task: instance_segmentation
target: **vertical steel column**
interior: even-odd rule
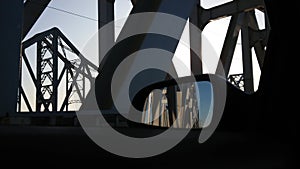
[[[17,112],[21,112],[22,96],[22,90],[21,92],[22,88],[22,60],[20,56],[19,69],[19,79],[18,86],[19,84],[18,88],[17,101]]]
[[[37,41],[37,50],[36,57],[37,55],[36,62],[37,62],[36,65],[37,65],[36,68],[36,110],[34,111],[38,112],[41,111],[42,100],[44,99],[43,95],[41,93],[42,86],[41,82],[42,70],[41,66],[42,62],[42,46],[41,41]],[[46,110],[46,107],[45,108]]]
[[[192,49],[196,49],[199,54],[200,54],[200,58],[195,54],[193,50],[190,50],[191,70],[194,75],[201,74],[203,73],[202,66],[202,48],[201,50],[202,43],[201,36],[202,32],[200,32],[200,37],[195,35],[191,32],[191,26],[190,29],[190,45]],[[198,1],[196,5],[195,5],[190,17],[189,16],[190,23],[198,27],[199,28],[201,27],[199,18],[200,16],[200,1]]]
[[[244,91],[247,93],[251,93],[254,91],[253,76],[252,58],[251,49],[249,38],[249,30],[248,26],[249,14],[247,13],[245,13],[244,18],[244,23],[241,30],[242,40],[242,45],[243,65],[244,83]]]
[[[176,93],[176,87],[174,86],[170,86],[168,87],[167,88],[167,92],[166,96],[167,94],[168,105],[169,125],[172,126],[177,117],[177,112],[176,108],[177,110]]]
[[[98,0],[98,28],[100,29],[101,27],[114,20],[114,4],[115,0]]]
[[[58,33],[54,31],[52,34],[52,43],[48,44],[47,40],[43,41],[44,40],[37,41],[37,57],[36,78],[37,76],[36,83],[36,111],[38,112],[42,111],[49,112],[57,112],[58,108],[57,109],[58,99],[58,90],[57,90],[59,82],[58,77],[58,59],[59,55],[58,50]],[[51,58],[45,58],[45,53],[43,43],[48,47],[51,48],[52,53]],[[48,64],[51,68],[50,72],[44,69]],[[51,84],[46,84],[44,80],[48,78],[51,82]],[[50,94],[49,98],[45,98],[47,92]],[[42,105],[44,106],[44,110],[42,110]],[[51,62],[52,59],[52,64]]]
[[[19,79],[18,77],[19,69],[18,71],[19,66],[20,54],[21,43],[22,21],[23,1],[19,0],[11,0],[7,1],[0,1],[0,32],[1,40],[0,45],[1,51],[0,58],[1,56],[0,69],[1,74],[0,93],[0,116],[4,116],[12,112],[16,112],[18,84]]]
[[[114,20],[114,4],[115,0],[98,0],[98,29],[100,29],[105,25],[109,23]],[[99,34],[99,56],[104,56],[104,53],[100,53],[105,51],[101,49],[106,49],[106,46],[114,43],[115,39],[114,31],[110,32],[106,32],[111,35],[105,35],[105,39],[103,39],[104,37]],[[115,24],[111,24],[111,30],[115,30],[114,25]],[[99,58],[99,63],[100,65],[101,58]],[[101,43],[101,42],[105,42],[106,43]],[[102,32],[103,34],[103,31]]]
[[[53,89],[52,93],[53,92],[50,99],[51,99],[52,105],[52,112],[57,112],[58,108],[57,110],[58,99],[58,95],[57,91],[59,82],[58,79],[58,37],[59,39],[57,30],[56,32],[55,30],[53,33],[52,47],[53,51],[52,57],[53,61],[53,70],[52,68],[53,74],[53,79],[52,83]]]
[[[69,69],[65,64],[66,68],[66,83],[65,81],[66,86],[65,91],[66,89],[66,94],[68,97],[69,83]],[[69,102],[67,101],[65,102],[64,102],[66,110],[64,110],[68,112],[69,110]],[[63,111],[63,109],[59,110],[62,111]]]
[[[256,40],[260,40],[252,43],[254,43],[253,45],[257,58],[260,68],[261,69],[263,65],[265,55],[265,51],[264,46],[267,44],[264,44],[263,45],[263,40],[266,43],[267,39],[267,33],[265,33],[263,36],[263,37],[259,35],[259,39],[254,39]],[[249,14],[249,18],[250,22],[249,23],[249,27],[250,27],[256,32],[252,32],[252,34],[257,33],[255,34],[259,34],[260,32],[257,20],[254,11],[250,11]],[[268,28],[268,26],[266,14],[265,13],[265,18],[264,18],[266,23],[264,32],[266,32],[267,32]],[[249,34],[251,35],[249,36],[255,36],[253,35]]]

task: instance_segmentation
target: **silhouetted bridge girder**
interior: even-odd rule
[[[267,11],[263,0],[251,0],[247,1],[241,0],[237,0],[222,4],[208,9],[204,9],[198,0],[193,1],[165,0],[150,1],[142,0],[132,1],[134,6],[130,14],[149,12],[161,12],[180,17],[186,20],[190,19],[190,22],[197,26],[200,30],[204,30],[207,25],[222,18],[230,16],[230,21],[220,55],[219,64],[217,67],[216,74],[220,73],[223,64],[224,71],[229,85],[235,85],[244,92],[236,91],[237,95],[248,93],[253,95],[254,91],[253,64],[252,57],[254,51],[261,69],[263,67],[266,47],[270,30],[270,26]],[[127,41],[126,45],[132,48],[120,47],[120,51],[114,50],[105,57],[104,62],[100,63],[99,71],[104,73],[96,79],[96,93],[102,93],[96,96],[100,109],[114,109],[111,98],[110,90],[110,84],[111,78],[116,66],[126,57],[123,53],[131,53],[142,49],[154,47],[162,49],[174,53],[179,42],[165,41],[168,46],[161,44],[153,45],[153,35],[145,34],[144,37],[132,39]],[[241,47],[243,71],[241,73],[241,78],[243,86],[239,86],[241,83],[229,83],[232,80],[229,73],[232,63],[233,57],[238,40],[239,34],[241,35]],[[191,51],[191,71],[196,75],[203,74],[202,62]],[[196,36],[190,33],[190,42],[191,46],[199,46],[195,47],[201,51],[201,39],[195,39]],[[255,9],[263,13],[265,24],[264,28],[260,29]],[[120,34],[125,33],[129,30],[129,26],[131,17],[129,16]],[[185,25],[178,25],[176,28],[172,28],[172,31],[184,32],[183,31]],[[168,117],[177,117],[175,113],[169,110],[173,114]],[[152,20],[150,18],[147,24],[151,25]],[[161,27],[169,27],[162,23]],[[231,86],[229,90],[237,90]],[[152,73],[150,78],[157,76]],[[107,2],[113,2],[108,0]],[[168,91],[170,94],[172,91]]]
[[[91,70],[96,71],[98,67],[83,57],[73,44],[56,28],[40,33],[22,43],[22,61],[25,65],[33,83],[36,93],[34,104],[30,103],[27,91],[25,91],[22,85],[22,68],[20,63],[20,80],[18,100],[18,112],[22,112],[22,100],[25,104],[26,108],[29,112],[65,112],[69,111],[69,104],[82,102],[87,94],[85,83],[87,81],[93,81],[97,73],[93,74]],[[266,12],[264,0],[251,0],[247,1],[241,0],[236,0],[207,9],[202,8],[199,1],[195,0],[187,2],[168,0],[146,1],[140,0],[132,1],[134,7],[130,14],[146,11],[157,12],[174,12],[173,14],[183,18],[187,20],[189,18],[191,23],[197,26],[200,30],[204,30],[205,26],[212,22],[228,16],[231,16],[229,25],[220,56],[220,61],[223,65],[228,81],[233,82],[232,75],[228,74],[230,69],[234,52],[237,45],[238,36],[241,32],[242,44],[243,71],[240,75],[241,82],[243,82],[243,86],[236,86],[247,93],[254,93],[253,80],[252,49],[254,49],[260,68],[263,66],[265,50],[270,29],[267,13],[264,15],[265,23],[265,29],[260,29],[258,25],[255,10]],[[99,29],[114,18],[113,0],[100,0],[98,5],[99,15]],[[203,73],[202,64],[192,51],[191,53],[191,70],[195,75]],[[26,49],[36,44],[37,48],[36,55],[36,73],[30,64],[29,57],[26,53]],[[191,45],[201,45],[201,40],[197,39],[190,33],[190,39]],[[66,78],[66,88],[62,90],[59,89],[63,78]],[[76,55],[76,58],[68,59],[66,50]],[[171,6],[165,11],[160,11],[160,6]],[[58,62],[62,62],[64,66],[62,70],[58,69]],[[180,12],[175,10],[179,6],[190,6],[186,8],[182,8]],[[61,102],[58,96],[61,92],[65,94]],[[137,49],[140,44],[134,42],[128,46],[136,46]],[[175,52],[178,43],[171,49],[166,50]],[[75,92],[78,99],[70,100]],[[104,87],[103,96],[108,90]],[[113,33],[110,40],[115,39]],[[217,66],[217,74],[221,66]],[[100,50],[103,44],[99,44]],[[236,83],[231,83],[234,85],[241,85]],[[52,55],[45,57],[48,54]],[[107,67],[111,68],[108,64]],[[48,67],[46,71],[45,67]]]
[[[133,7],[131,13],[138,13],[143,11],[160,12],[159,9],[167,4],[170,6],[186,6],[184,9],[180,8],[181,12],[177,11],[178,14],[183,12],[183,10],[189,10],[190,15],[189,18],[191,23],[195,25],[201,30],[203,30],[210,23],[226,17],[231,17],[227,32],[222,48],[220,56],[220,63],[222,63],[227,77],[229,78],[229,73],[232,63],[233,56],[237,45],[239,34],[241,34],[242,55],[243,65],[243,72],[239,72],[244,76],[245,83],[244,90],[247,93],[254,93],[253,71],[252,54],[253,56],[252,48],[255,53],[260,69],[263,65],[266,46],[270,30],[270,26],[268,17],[266,13],[265,4],[264,0],[250,0],[246,1],[242,0],[235,0],[206,9],[201,6],[200,1],[188,1],[183,4],[181,2],[177,1],[160,0],[148,2],[143,0],[132,0]],[[103,12],[99,10],[99,18],[102,18],[99,22],[99,29],[108,22],[113,20],[113,15],[114,11],[111,7],[115,0],[105,0],[100,2],[99,3],[99,9],[103,9]],[[194,74],[202,74],[203,71],[202,64],[191,50],[191,68]],[[255,10],[264,13],[265,27],[263,28],[259,28],[258,21]],[[201,40],[197,39],[192,35],[190,35],[190,45],[201,45]],[[195,3],[194,7],[191,9],[187,7],[189,3]],[[220,72],[221,65],[216,72]],[[152,9],[148,8],[152,5]],[[176,12],[175,7],[173,12]],[[112,39],[115,37],[112,34]]]
[[[296,164],[295,148],[298,143],[296,137],[297,112],[288,110],[291,105],[291,99],[283,94],[295,92],[288,90],[292,87],[281,78],[292,72],[286,70],[287,62],[292,61],[291,55],[293,48],[286,38],[289,34],[284,31],[286,27],[290,28],[289,24],[283,24],[281,18],[290,18],[290,13],[281,11],[286,8],[292,11],[292,5],[279,1],[265,0],[267,11],[259,3],[264,1],[248,0],[234,0],[234,1],[209,9],[203,9],[198,5],[189,20],[196,25],[203,25],[207,19],[199,19],[201,10],[210,17],[215,19],[222,15],[231,17],[231,19],[221,54],[221,60],[227,72],[230,68],[232,57],[237,40],[237,33],[241,31],[243,35],[242,45],[246,44],[243,48],[247,58],[244,63],[249,61],[250,49],[254,49],[261,69],[261,81],[257,92],[251,95],[247,95],[241,90],[237,90],[233,86],[229,85],[228,100],[227,108],[217,130],[207,142],[202,144],[198,144],[199,130],[192,130],[188,136],[172,150],[164,153],[156,157],[146,158],[138,160],[113,155],[97,146],[80,127],[1,126],[0,133],[1,142],[2,162],[15,160],[16,155],[24,160],[39,159],[43,160],[48,159],[63,162],[69,165],[71,161],[94,160],[98,166],[100,159],[104,159],[101,164],[130,166],[134,164],[147,167],[154,168],[158,164],[162,166],[193,168],[199,167],[206,168],[245,168],[295,168]],[[9,86],[16,90],[18,86],[13,86],[12,79],[18,78],[17,74],[18,62],[20,54],[20,42],[21,37],[17,22],[21,20],[19,8],[21,1],[1,1],[1,11],[9,17],[1,17],[3,34],[1,71],[4,79],[1,96],[2,106],[8,107],[5,99],[10,100],[9,95],[17,96]],[[33,56],[26,53],[26,49],[36,45],[46,39],[49,43],[43,42],[42,46],[52,48],[54,42],[46,36],[53,34],[49,32],[39,34],[33,37],[27,47],[23,49],[21,65],[25,66],[36,91],[37,87],[41,93],[42,89],[36,85],[42,81],[37,81],[35,68],[28,64]],[[56,111],[33,113],[19,112],[25,118],[30,118],[36,122],[31,124],[48,125],[40,118],[48,118],[51,124],[51,117],[74,117],[74,112],[59,111],[61,104]],[[269,30],[270,30],[267,17],[265,30],[256,29],[252,14],[254,8],[268,14],[272,28],[269,41],[267,42]],[[229,79],[234,83],[238,84],[251,76],[248,62],[248,73],[232,75],[228,74]],[[147,134],[153,132],[164,132],[160,129],[148,130],[137,128],[119,128],[125,132]],[[5,110],[0,113],[2,122],[9,118],[11,122],[19,122],[12,112]],[[77,65],[56,55],[59,61],[71,67],[65,69],[73,72]],[[19,91],[19,97],[28,97],[30,93],[23,89],[20,84]],[[53,63],[53,59],[49,62],[45,57],[38,65],[42,67],[41,63],[49,65]],[[23,98],[23,104],[31,106],[32,112],[35,112],[35,107]],[[46,79],[53,79],[53,73],[44,72]],[[231,124],[233,130],[227,130],[223,122]],[[44,100],[44,104],[51,110],[52,104],[46,105],[48,100]],[[153,0],[131,0],[135,3]],[[290,33],[295,35],[296,31],[291,28]],[[250,6],[241,9],[243,3]],[[252,21],[246,26],[244,20]],[[64,49],[71,48],[64,43]],[[34,52],[42,54],[42,50]],[[284,100],[288,100],[290,104],[286,104]],[[233,10],[226,10],[226,6]],[[185,7],[178,7],[179,11]],[[102,2],[107,0],[99,0],[97,2]],[[62,50],[58,51],[64,56]],[[222,8],[222,12],[216,14]],[[225,132],[219,131],[225,128]],[[242,132],[234,132],[238,129]],[[106,16],[110,17],[113,12]],[[242,129],[243,125],[247,130]],[[52,95],[54,93],[50,87]],[[113,0],[106,1],[111,3]],[[251,82],[248,78],[247,83]],[[49,53],[47,48],[47,57]],[[255,2],[259,2],[258,6]],[[29,156],[28,152],[32,152]]]
[[[93,84],[94,79],[97,74],[97,66],[82,56],[78,49],[68,40],[58,28],[53,28],[44,32],[37,34],[31,38],[22,43],[22,61],[20,65],[20,78],[18,102],[18,112],[22,112],[22,105],[21,101],[24,100],[26,107],[29,112],[69,112],[69,104],[76,103],[82,103],[82,102],[86,96],[87,84],[87,80],[89,85]],[[25,92],[22,81],[22,62],[23,62],[30,76],[30,78],[34,85],[34,89]],[[29,103],[28,94],[28,93],[36,93],[34,100],[35,104]],[[36,60],[36,72],[29,61]],[[35,53],[26,52],[31,47],[35,47],[36,44]],[[76,94],[78,98],[71,97]],[[64,80],[64,87],[59,87],[63,85]]]

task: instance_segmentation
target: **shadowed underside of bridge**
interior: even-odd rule
[[[186,138],[172,150],[158,156],[145,159],[138,159],[134,160],[113,155],[103,150],[90,140],[80,127],[49,127],[27,126],[0,126],[1,143],[0,147],[4,160],[28,160],[41,160],[71,163],[79,162],[82,160],[101,165],[139,167],[154,168],[161,167],[214,168],[291,168],[295,163],[294,148],[295,142],[295,119],[293,114],[286,116],[281,115],[291,112],[280,112],[276,111],[285,107],[278,97],[282,95],[282,88],[288,87],[281,79],[284,69],[278,69],[285,66],[281,58],[287,55],[288,46],[280,39],[283,39],[282,24],[277,20],[281,14],[278,12],[280,8],[280,2],[270,1],[265,1],[271,29],[265,53],[262,59],[259,47],[265,42],[261,39],[252,46],[258,50],[257,55],[262,62],[261,70],[262,72],[260,85],[258,90],[255,94],[247,95],[242,91],[229,85],[228,92],[228,99],[223,118],[217,130],[209,140],[202,144],[198,143],[199,130],[192,130]],[[50,110],[66,110],[69,96],[74,85],[70,84],[66,90],[66,98],[61,107],[55,105],[55,97],[43,98],[37,96],[36,109],[46,110],[47,115],[51,116]],[[57,53],[52,59],[61,59],[65,65],[65,72],[73,77],[79,77],[73,69],[77,67],[85,76],[91,76],[88,72],[80,68],[80,64],[75,66],[62,55]],[[37,43],[53,52],[52,46],[58,46],[59,41],[53,42],[54,36],[41,36]],[[160,133],[161,129],[125,128],[118,128],[123,133]],[[41,92],[55,93],[54,88],[42,85],[43,79],[33,79],[37,89]],[[221,61],[225,63],[225,69],[229,70],[230,62],[226,61],[231,52],[226,45],[234,45],[226,42],[221,55]],[[52,73],[40,71],[42,77],[53,78],[60,79],[60,75],[53,68]],[[238,15],[234,15],[231,20],[232,26],[237,21]],[[237,39],[229,39],[230,35],[235,33],[229,31],[225,40],[230,41]],[[112,15],[100,15],[109,21]],[[43,63],[49,64],[46,57],[40,63],[42,68]],[[222,10],[218,7],[208,13],[213,17],[213,11]],[[244,74],[244,78],[252,74],[250,70]],[[253,90],[251,86],[244,86],[246,90]],[[199,21],[199,27],[204,26],[205,22]],[[33,109],[29,103],[24,103],[29,109]],[[101,3],[113,3],[109,0]],[[58,82],[53,82],[52,86],[56,86]],[[20,95],[26,96],[20,89]],[[76,53],[76,49],[71,47],[72,51]],[[251,29],[243,30],[244,34]],[[64,46],[71,45],[67,41]],[[75,87],[81,93],[79,86]],[[251,13],[248,13],[249,18],[251,18]],[[230,3],[227,7],[232,7]],[[232,30],[236,30],[234,26]]]
[[[247,2],[238,0],[230,2],[208,9],[204,9],[199,2],[192,0],[187,2],[175,1],[140,1],[132,1],[134,7],[131,13],[152,12],[162,12],[171,14],[185,19],[189,18],[190,22],[202,30],[211,22],[218,20],[224,17],[231,16],[230,22],[224,42],[220,57],[220,64],[222,63],[224,67],[226,76],[231,84],[229,84],[229,91],[232,84],[246,93],[254,93],[253,82],[252,54],[255,54],[260,67],[263,68],[265,56],[265,49],[267,44],[270,28],[269,20],[263,0],[254,0]],[[94,78],[89,71],[93,71],[98,68],[83,57],[71,42],[57,29],[53,29],[45,32],[40,33],[23,43],[22,54],[23,58],[19,68],[26,67],[34,86],[30,91],[35,90],[36,96],[30,96],[30,100],[28,94],[30,90],[26,91],[23,86],[22,77],[23,72],[20,70],[20,78],[18,101],[18,112],[26,112],[26,114],[36,112],[39,114],[45,112],[43,116],[47,113],[57,114],[61,115],[65,112],[69,112],[69,105],[81,103],[87,95],[86,88],[86,81],[90,81]],[[44,1],[38,2],[34,0],[27,0],[24,5],[24,21],[23,36],[25,36],[50,1]],[[231,65],[234,52],[237,44],[238,34],[242,34],[242,45],[243,73],[235,75],[230,75],[229,72]],[[114,19],[114,10],[113,5],[114,1],[110,0],[99,1],[99,28],[100,28]],[[109,94],[109,83],[101,83],[101,85],[95,89],[104,97],[99,104],[110,109],[111,99],[108,98]],[[203,73],[202,63],[193,51],[191,51],[191,70],[195,75]],[[265,29],[259,29],[255,13],[255,9],[265,13]],[[138,39],[133,39],[129,46],[131,51],[140,49],[146,38],[144,37]],[[163,49],[174,53],[178,43],[177,41],[168,46],[159,46]],[[33,45],[38,45],[35,52],[37,55],[31,56],[25,51]],[[197,39],[191,33],[190,40],[192,45],[197,45],[201,46],[201,41]],[[105,68],[100,70],[102,72],[109,71],[113,72],[113,66],[107,62],[104,62]],[[114,65],[124,58],[112,56],[105,60],[113,60]],[[36,68],[30,65],[28,58],[37,59]],[[119,50],[115,55],[120,56],[125,56],[123,51]],[[106,42],[108,43],[114,40],[113,33]],[[170,109],[170,116],[175,116],[174,111]],[[63,68],[59,69],[59,62],[63,62]],[[69,56],[69,52],[78,55],[75,57]],[[34,14],[28,9],[36,9]],[[179,6],[185,6],[185,9],[178,9]],[[100,53],[102,47],[104,44],[100,44],[99,49]],[[109,78],[102,78],[103,80],[109,82]],[[67,89],[60,89],[64,84]],[[238,93],[235,89],[231,89],[235,92]],[[107,76],[112,76],[109,72]],[[179,27],[175,29],[184,29]],[[62,100],[58,98],[63,96]],[[247,107],[243,105],[239,107]],[[255,52],[250,51],[254,49]]]

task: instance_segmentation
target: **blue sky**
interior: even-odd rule
[[[98,25],[97,27],[98,22],[95,20],[98,20],[97,7],[97,0],[74,0],[70,1],[66,0],[52,0],[48,6],[38,20],[26,37],[25,40],[30,37],[37,33],[42,32],[53,27],[58,27],[75,45],[80,51],[83,48],[85,44],[97,31]],[[115,12],[116,18],[118,18],[126,15],[130,12],[131,5],[129,0],[116,0],[115,8],[117,8]],[[52,7],[64,10],[69,12],[87,17],[92,19],[89,19],[53,9]]]

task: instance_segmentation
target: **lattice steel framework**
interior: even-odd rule
[[[223,68],[229,82],[246,93],[254,93],[253,62],[252,55],[255,55],[260,68],[262,68],[265,56],[265,51],[270,30],[270,26],[266,8],[265,7],[264,0],[234,0],[229,2],[206,9],[202,7],[200,1],[197,1],[197,5],[193,9],[189,18],[190,22],[195,25],[201,30],[203,31],[208,24],[226,17],[230,17],[230,21],[227,30],[226,36],[224,40],[220,56],[219,63],[217,67],[216,74],[221,73]],[[241,47],[242,68],[243,68],[242,72],[237,72],[240,74],[230,74],[230,69],[232,65],[233,57],[237,47]],[[203,74],[203,68],[201,62],[191,50],[191,71],[195,74]],[[170,100],[168,108],[169,108],[169,112],[168,117],[176,117],[180,113],[172,110],[176,110],[175,104],[176,100],[175,93],[171,96],[174,100]],[[190,33],[190,46],[201,46],[201,38],[195,36]],[[260,12],[263,13],[264,24],[264,28],[259,28],[258,20],[256,12]],[[143,8],[141,4],[146,2],[142,1],[136,0],[131,3],[137,7]],[[168,122],[164,122],[164,124],[172,124],[174,120],[170,118]],[[241,46],[237,45],[239,36],[241,34]],[[146,111],[148,116],[154,115],[150,113]],[[201,47],[196,47],[201,52]],[[168,125],[158,124],[161,126],[166,126]],[[168,94],[173,91],[168,90]]]
[[[23,43],[22,56],[22,60],[28,71],[35,88],[35,97],[34,104],[30,103],[28,96],[28,91],[25,91],[22,85],[22,72],[20,72],[20,78],[18,104],[18,110],[22,112],[22,100],[30,112],[54,112],[69,111],[69,105],[82,102],[86,94],[86,84],[93,81],[96,76],[97,66],[85,59],[69,40],[56,28],[54,28],[36,35]],[[202,30],[211,22],[230,16],[230,21],[222,48],[219,63],[222,63],[229,82],[235,85],[246,93],[250,93],[254,92],[252,54],[255,52],[260,69],[263,65],[265,52],[270,27],[264,3],[264,0],[234,0],[208,9],[204,9],[199,2],[193,9],[189,18],[192,23]],[[101,0],[99,4],[99,28],[114,18],[113,0]],[[243,71],[238,75],[230,75],[229,73],[238,39],[238,34],[241,34],[242,57]],[[195,57],[191,51],[191,68],[194,74],[203,74],[202,64]],[[30,56],[26,53],[26,49],[36,44],[36,71],[33,70],[33,66],[29,64]],[[260,29],[256,17],[255,10],[264,13],[265,25],[265,29]],[[172,124],[174,119],[170,117],[177,117],[178,112],[173,111],[172,106],[168,106],[170,110],[169,117],[164,123]],[[137,8],[145,8],[145,5],[137,5],[140,3],[146,3],[147,1],[132,0],[132,4]],[[201,45],[201,39],[195,39],[191,33],[190,37],[191,45]],[[175,97],[175,92],[169,99],[171,104],[175,103],[176,99],[170,100],[171,97]],[[68,53],[72,53],[74,57],[69,57]],[[62,62],[63,68],[58,69]],[[217,73],[218,73],[220,66],[217,66]],[[110,40],[114,39],[113,34]],[[58,88],[64,86],[62,90]],[[60,95],[64,92],[64,96]]]
[[[238,88],[244,91],[244,78],[243,74],[231,74],[233,75],[229,75],[228,80],[229,82]]]
[[[22,105],[21,101],[24,100],[26,106],[29,112],[58,112],[69,111],[69,105],[75,103],[82,103],[82,102],[86,96],[87,85],[91,85],[97,74],[97,67],[92,63],[81,55],[81,54],[76,48],[63,34],[58,28],[51,28],[50,30],[40,33],[22,43],[22,61],[20,65],[20,78],[18,102],[18,111],[22,112]],[[35,104],[29,102],[28,96],[28,92],[34,92],[32,91],[25,91],[22,85],[22,63],[23,61],[34,85],[35,96],[34,100]],[[27,52],[30,54],[26,54],[27,48],[36,45],[36,58],[32,58],[33,53]],[[33,60],[36,59],[36,71],[33,70],[33,66],[30,64],[30,60]]]

